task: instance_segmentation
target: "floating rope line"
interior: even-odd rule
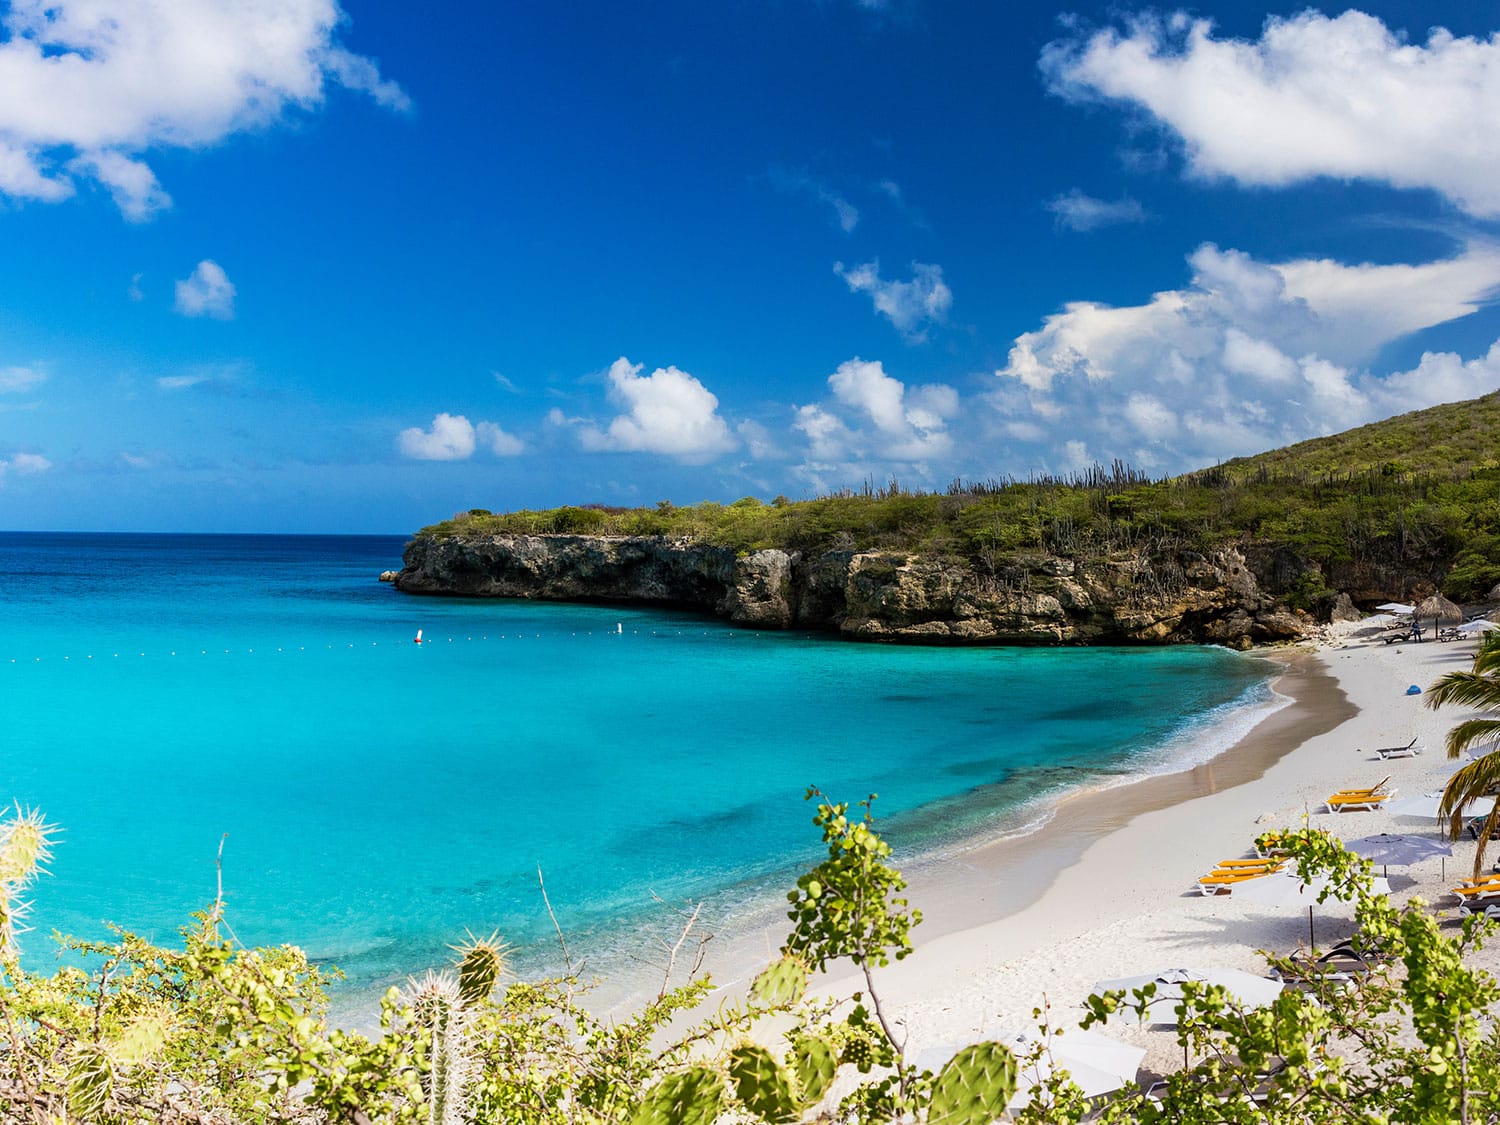
[[[519,642],[534,639],[588,638],[625,636],[667,638],[675,637],[734,638],[737,632],[731,630],[722,632],[651,629],[647,631],[638,628],[625,631],[622,623],[617,623],[614,631],[572,630],[565,634],[480,634],[452,635],[445,637],[448,644],[462,643],[467,644],[509,641]],[[226,648],[221,650],[200,649],[198,655],[252,656],[268,654],[271,650],[247,647],[243,649]],[[124,659],[147,659],[190,655],[190,650],[168,650],[124,652]],[[80,660],[92,661],[100,654],[64,654],[31,657],[31,663],[71,662],[74,655],[79,655]],[[371,640],[367,645],[372,648],[398,649],[411,647],[410,642]],[[338,641],[324,644],[325,652],[344,651],[358,649],[364,642],[344,642],[341,650]],[[276,646],[274,654],[285,655],[309,652],[308,645]],[[25,657],[10,657],[8,663],[15,665],[24,661]],[[122,651],[108,654],[114,660],[122,659]],[[437,638],[424,638],[428,648]],[[750,635],[757,637],[763,635],[758,632]]]

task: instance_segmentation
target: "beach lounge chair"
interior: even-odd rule
[[[1325,802],[1327,812],[1340,813],[1352,811],[1373,811],[1395,794],[1396,790],[1391,789],[1384,792],[1359,794],[1333,794]]]
[[[1339,797],[1377,795],[1386,793],[1390,779],[1388,775],[1374,786],[1366,788],[1349,788],[1337,790],[1334,795]]]
[[[1422,751],[1417,745],[1417,738],[1413,737],[1409,743],[1403,746],[1376,748],[1373,752],[1382,759],[1402,758],[1419,755]]]
[[[1461,906],[1482,902],[1491,902],[1500,907],[1500,882],[1489,882],[1476,885],[1468,885],[1451,888],[1451,892],[1456,896]]]
[[[1280,858],[1257,857],[1255,858],[1241,858],[1220,860],[1215,868],[1262,868],[1278,866],[1283,862]]]
[[[1280,870],[1284,864],[1278,862],[1259,867],[1216,868],[1207,875],[1200,878],[1195,885],[1199,892],[1205,896],[1211,896],[1223,893],[1230,893],[1236,884],[1252,879],[1262,877]]]
[[[1500,872],[1482,875],[1477,878],[1463,877],[1458,880],[1460,886],[1482,886],[1492,884],[1500,884]]]
[[[1468,917],[1476,914],[1492,920],[1500,919],[1500,902],[1487,899],[1463,900],[1458,904],[1458,913],[1460,917]]]

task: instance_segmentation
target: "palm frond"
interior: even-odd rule
[[[1460,722],[1453,727],[1448,734],[1445,742],[1448,758],[1457,758],[1470,747],[1500,740],[1500,718],[1472,718]]]
[[[1500,785],[1500,753],[1479,759],[1460,769],[1449,778],[1439,803],[1438,816],[1449,820],[1451,835],[1455,838],[1462,832],[1464,819],[1463,810],[1468,803],[1485,795],[1486,791]]]
[[[1451,704],[1485,709],[1500,710],[1500,678],[1471,671],[1447,673],[1429,688],[1425,703],[1427,707],[1434,709]]]

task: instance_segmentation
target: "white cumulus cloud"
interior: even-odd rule
[[[475,427],[476,441],[494,455],[502,457],[517,456],[525,450],[524,442],[518,437],[507,432],[497,424],[481,420]]]
[[[913,276],[911,281],[884,280],[880,277],[878,260],[845,269],[843,262],[835,263],[834,271],[845,280],[851,291],[869,293],[877,312],[887,317],[896,329],[911,342],[917,343],[926,340],[926,325],[944,322],[952,303],[952,292],[944,281],[941,267],[933,264],[913,263]]]
[[[516,456],[525,451],[524,442],[495,423],[484,421],[472,424],[466,416],[443,412],[436,415],[429,428],[409,427],[397,435],[397,446],[402,455],[415,460],[449,461],[468,460],[479,448],[500,457]]]
[[[421,460],[463,460],[472,456],[476,447],[476,436],[474,427],[465,416],[443,412],[435,416],[429,429],[413,427],[401,431],[397,439],[399,451],[406,457]]]
[[[908,467],[942,459],[952,453],[953,441],[948,424],[959,412],[959,396],[953,388],[943,384],[910,387],[886,373],[881,362],[853,358],[842,363],[826,381],[834,400],[794,408],[793,428],[806,439],[807,468],[819,473],[846,473],[846,480],[876,471],[882,474],[896,464]]]
[[[1334,18],[1309,9],[1291,17],[1268,19],[1258,40],[1215,38],[1211,22],[1183,15],[1137,18],[1126,30],[1104,29],[1049,44],[1040,63],[1054,91],[1069,97],[1111,99],[1137,106],[1181,139],[1191,171],[1203,177],[1227,177],[1246,185],[1284,185],[1312,177],[1374,180],[1398,187],[1435,189],[1475,216],[1500,216],[1500,34],[1477,40],[1433,28],[1424,44],[1412,44],[1377,18],[1352,9]]]
[[[188,278],[176,282],[175,310],[184,316],[197,317],[207,316],[219,319],[232,319],[234,315],[234,300],[237,290],[223,269],[214,260],[201,260]]]
[[[622,357],[613,362],[607,373],[610,400],[625,409],[602,431],[592,426],[583,426],[579,435],[584,448],[595,451],[626,451],[664,454],[690,461],[704,461],[738,447],[738,443],[725,421],[717,414],[718,400],[697,378],[672,366],[657,369],[648,376],[641,376],[642,366]]]
[[[142,155],[163,147],[205,148],[237,132],[266,127],[292,108],[312,110],[322,103],[329,81],[369,95],[382,105],[404,109],[408,99],[396,84],[382,80],[374,63],[339,46],[336,33],[347,18],[334,0],[13,0],[3,18],[5,37],[0,43],[0,194],[15,200],[59,201],[73,194],[80,180],[106,187],[127,219],[144,221],[172,202]]]
[[[19,452],[6,459],[0,457],[0,483],[8,474],[23,475],[36,475],[47,471],[52,468],[52,464],[46,457],[36,454]]]
[[[1446,353],[1429,355],[1411,372],[1374,372],[1368,366],[1384,345],[1473,311],[1500,287],[1500,249],[1475,243],[1454,259],[1416,265],[1347,265],[1325,260],[1264,264],[1243,253],[1203,245],[1191,256],[1192,282],[1183,289],[1158,292],[1143,306],[1113,307],[1090,302],[1073,303],[1015,341],[992,398],[1004,434],[1051,449],[1051,461],[1070,465],[1076,459],[1065,443],[1082,442],[1106,461],[1117,456],[1149,469],[1184,469],[1343,429],[1403,411],[1486,393],[1500,384],[1500,349],[1474,362]]]

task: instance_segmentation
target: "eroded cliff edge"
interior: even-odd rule
[[[992,574],[968,560],[880,550],[809,553],[772,549],[749,552],[659,537],[481,534],[436,536],[420,534],[408,544],[395,585],[403,593],[644,604],[709,611],[746,627],[835,631],[848,639],[961,644],[1112,644],[1215,643],[1236,647],[1301,638],[1313,625],[1312,619],[1264,593],[1245,557],[1231,549],[1207,556],[1188,551],[1151,557],[1131,552],[1081,559],[1042,554],[1016,557]]]

